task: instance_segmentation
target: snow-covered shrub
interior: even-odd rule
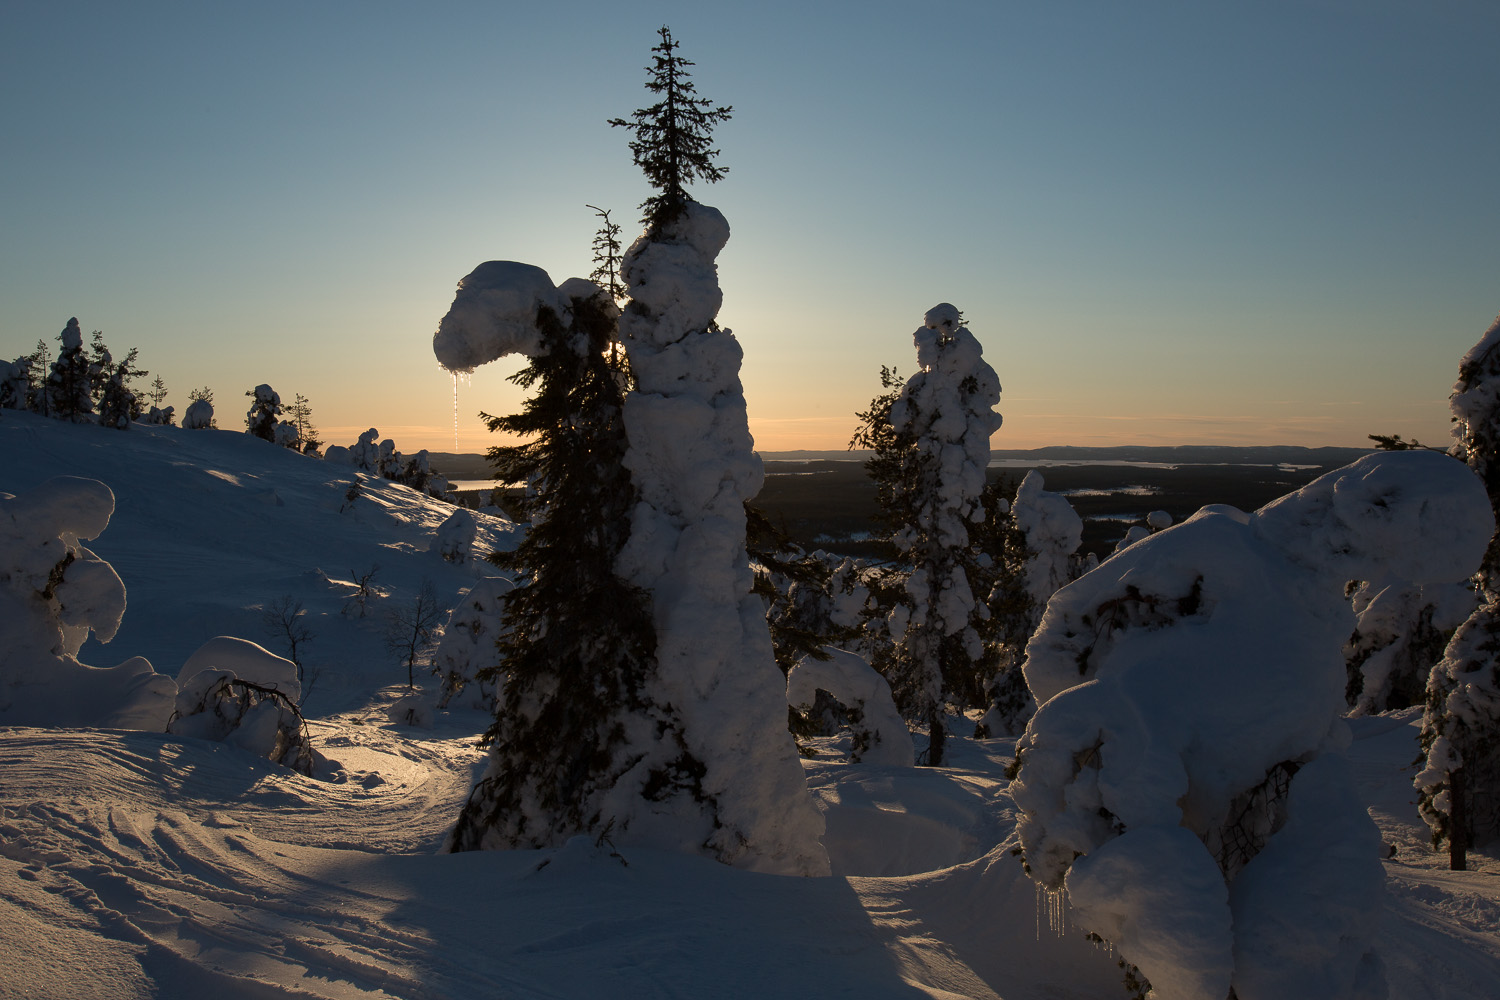
[[[858,654],[825,646],[826,661],[805,656],[787,675],[787,702],[795,710],[804,714],[811,713],[821,690],[844,707],[843,716],[852,733],[851,761],[894,766],[912,766],[915,761],[914,747],[907,727],[896,707],[887,681]]]
[[[477,536],[478,525],[473,513],[465,508],[459,507],[435,529],[432,547],[445,561],[462,564],[470,560],[472,547]]]
[[[273,654],[251,641],[221,635],[203,644],[186,660],[177,677],[178,692],[175,708],[167,728],[171,734],[228,743],[310,776],[319,756],[311,747],[307,729],[298,707],[301,691],[296,663]]]
[[[175,409],[172,405],[163,408],[153,405],[142,418],[142,422],[149,425],[172,426],[175,421]]]
[[[245,393],[254,399],[246,415],[246,432],[251,435],[275,443],[278,418],[282,412],[281,398],[270,385],[260,384]]]
[[[108,642],[117,632],[126,606],[126,590],[111,566],[80,543],[97,537],[107,526],[115,505],[110,488],[95,480],[59,476],[19,497],[0,493],[0,661],[0,725],[89,726],[153,730],[164,730],[176,689],[171,679],[156,673],[144,658],[134,657],[110,669],[81,664],[76,657],[91,630],[100,642]]]
[[[297,704],[302,698],[302,685],[297,678],[297,665],[248,640],[219,635],[198,647],[177,672],[177,704],[166,729],[168,733],[230,744],[310,776],[318,759]]]
[[[214,409],[212,403],[205,399],[198,399],[190,403],[182,418],[182,427],[188,429],[207,429],[214,427]]]
[[[1137,543],[1054,595],[1030,648],[1024,673],[1040,705],[1018,746],[1012,796],[1023,814],[1019,830],[1028,872],[1041,884],[1066,891],[1081,923],[1116,946],[1165,997],[1224,997],[1232,987],[1240,1000],[1381,996],[1380,963],[1370,946],[1379,922],[1382,872],[1379,835],[1357,797],[1341,749],[1350,740],[1343,713],[1346,674],[1340,650],[1354,623],[1344,583],[1391,574],[1410,581],[1459,580],[1475,568],[1494,524],[1480,485],[1462,465],[1432,452],[1400,452],[1365,457],[1250,515],[1225,507],[1208,507],[1184,523]]]
[[[392,703],[387,710],[387,717],[393,724],[418,728],[432,728],[435,719],[434,706],[428,693],[414,691],[402,696]]]
[[[1024,536],[1029,558],[1025,570],[1025,586],[1033,601],[1033,625],[1039,623],[1051,596],[1073,578],[1072,561],[1081,541],[1083,522],[1064,496],[1044,490],[1044,479],[1040,472],[1031,469],[1022,480],[1011,507],[1012,516],[1016,526]]]
[[[30,357],[23,356],[12,362],[0,359],[0,408],[17,409],[25,409],[30,391]]]
[[[296,424],[288,421],[281,421],[275,425],[273,433],[274,444],[296,451],[301,451],[301,437]]]
[[[354,465],[353,453],[350,448],[339,445],[329,445],[323,452],[323,461],[341,465]]]
[[[440,681],[437,708],[468,707],[494,712],[496,708],[497,681],[492,678],[481,678],[480,672],[498,665],[501,655],[496,642],[505,632],[503,617],[506,597],[515,587],[510,581],[500,577],[488,577],[479,581],[461,596],[445,627],[442,639],[433,657],[433,669]]]

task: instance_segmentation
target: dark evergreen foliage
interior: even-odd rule
[[[646,752],[629,746],[627,730],[635,719],[652,728],[653,743],[667,745],[662,764],[644,781],[642,795],[662,799],[684,792],[701,799],[702,765],[683,748],[680,724],[669,706],[652,705],[647,688],[654,664],[656,638],[648,596],[615,576],[614,563],[628,538],[635,493],[623,461],[627,444],[623,421],[624,382],[606,354],[616,335],[616,313],[603,296],[574,300],[569,324],[546,306],[537,315],[544,351],[512,380],[534,392],[518,415],[485,418],[490,429],[526,437],[525,443],[492,448],[489,454],[498,480],[532,485],[519,507],[533,525],[516,551],[490,556],[495,563],[517,574],[519,585],[507,598],[498,664],[479,675],[503,685],[497,717],[484,736],[491,753],[491,764],[464,808],[448,844],[451,850],[555,845],[578,833],[605,835],[615,819],[602,813],[602,797]],[[672,746],[682,751],[667,761]]]
[[[647,89],[660,98],[654,105],[636,110],[630,119],[610,119],[609,125],[629,128],[636,137],[629,145],[635,161],[659,193],[642,203],[644,225],[653,233],[677,217],[690,199],[683,187],[697,178],[713,184],[724,177],[728,170],[713,163],[720,150],[710,147],[713,128],[731,117],[732,107],[714,107],[712,102],[697,95],[686,68],[696,64],[674,53],[681,45],[674,41],[667,25],[658,29],[662,42],[651,50],[656,54],[648,71]]]
[[[94,411],[91,391],[94,377],[89,359],[83,348],[81,330],[77,319],[72,317],[59,337],[62,346],[57,359],[53,362],[45,384],[45,399],[43,412],[57,419],[85,422],[91,420]]]

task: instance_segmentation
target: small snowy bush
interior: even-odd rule
[[[461,507],[456,510],[436,528],[432,544],[432,550],[437,552],[445,561],[462,565],[470,559],[472,547],[477,535],[478,525],[473,513]]]
[[[173,714],[167,728],[172,734],[229,743],[310,776],[317,760],[298,706],[301,690],[296,663],[275,655],[251,641],[221,635],[200,646],[184,664],[177,677],[178,693]]]
[[[896,707],[887,682],[858,654],[826,646],[827,661],[805,656],[787,675],[787,702],[795,710],[804,714],[812,712],[819,691],[825,692],[842,706],[852,735],[851,762],[895,766],[912,766],[915,761],[914,747],[907,727]]]
[[[214,427],[214,409],[212,403],[205,399],[199,399],[190,403],[182,418],[182,427],[188,429],[208,429]]]
[[[494,679],[481,679],[480,672],[497,665],[501,655],[496,646],[505,629],[503,616],[506,597],[515,587],[508,579],[488,577],[479,581],[461,596],[444,629],[443,637],[433,657],[433,669],[441,681],[437,707],[469,707],[495,712],[497,684]]]
[[[1066,890],[1081,922],[1139,967],[1161,998],[1224,997],[1232,986],[1239,1000],[1320,1000],[1381,995],[1380,962],[1373,951],[1382,881],[1379,834],[1352,789],[1352,774],[1340,751],[1350,738],[1343,713],[1346,675],[1341,648],[1354,623],[1344,583],[1391,574],[1417,582],[1461,579],[1475,568],[1494,524],[1482,489],[1469,470],[1441,454],[1414,451],[1374,455],[1327,475],[1250,516],[1228,507],[1207,507],[1185,523],[1134,544],[1055,595],[1030,647],[1024,673],[1040,705],[1019,744],[1012,795],[1023,815],[1019,830],[1028,871],[1043,885]]]

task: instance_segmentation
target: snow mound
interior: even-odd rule
[[[0,650],[0,724],[12,724],[164,729],[176,690],[172,680],[155,673],[148,661],[136,655],[111,669],[90,667],[76,657],[91,632],[103,643],[118,633],[126,607],[126,589],[112,566],[80,543],[100,536],[108,525],[115,506],[114,494],[102,481],[73,477],[58,477],[43,483],[20,497],[0,493]]]

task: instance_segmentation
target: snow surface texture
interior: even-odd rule
[[[803,713],[812,710],[819,690],[825,691],[849,711],[854,746],[850,756],[851,761],[891,766],[914,766],[915,750],[907,726],[896,708],[888,682],[858,654],[831,647],[823,647],[829,659],[823,661],[806,656],[794,666],[786,678],[787,703]]]
[[[833,879],[770,878],[674,853],[622,848],[629,866],[587,844],[542,851],[435,853],[485,758],[472,744],[489,719],[481,712],[438,713],[433,730],[392,727],[383,710],[406,687],[404,670],[383,654],[377,613],[360,620],[338,614],[353,587],[349,572],[379,564],[380,603],[411,598],[424,575],[450,595],[476,582],[475,567],[447,564],[425,548],[447,507],[396,484],[376,480],[351,512],[337,513],[350,472],[250,440],[242,433],[138,426],[127,434],[8,411],[0,421],[0,490],[23,495],[56,475],[86,471],[112,485],[118,507],[95,547],[129,583],[130,606],[115,643],[164,664],[180,664],[204,641],[223,632],[253,635],[266,595],[290,594],[305,605],[318,633],[304,664],[322,673],[303,703],[315,744],[343,765],[313,781],[232,745],[151,733],[0,727],[0,998],[306,1000],[609,997],[814,997],[1102,1000],[1123,995],[1113,953],[1091,946],[1064,898],[1039,897],[1010,853],[1016,816],[1002,776],[1012,741],[950,739],[947,768],[896,768],[843,762],[837,739],[803,766],[826,823]],[[1449,872],[1410,800],[1420,710],[1352,720],[1351,757],[1361,799],[1398,853],[1390,860],[1379,942],[1393,999],[1493,1000],[1500,975],[1500,860],[1471,851],[1473,871]],[[480,517],[485,545],[506,545],[509,527]],[[261,497],[272,486],[286,503],[269,506]]]
[[[113,727],[164,730],[177,689],[171,679],[157,675],[148,661],[136,655],[111,669],[94,668],[78,661],[78,655],[90,632],[106,643],[118,633],[126,606],[126,589],[112,566],[80,543],[102,535],[115,508],[114,494],[104,483],[88,479],[58,476],[18,497],[0,493],[0,651],[0,724]]]
[[[626,398],[624,417],[630,444],[624,461],[641,496],[617,570],[623,578],[652,594],[658,641],[655,701],[679,710],[687,752],[707,767],[701,787],[714,800],[715,826],[704,828],[705,809],[680,794],[651,811],[639,792],[651,759],[621,780],[606,813],[625,817],[632,842],[667,848],[707,851],[726,862],[755,870],[810,875],[828,872],[822,818],[806,793],[804,776],[787,726],[782,674],[776,666],[763,605],[751,592],[753,577],[746,554],[744,502],[759,493],[764,472],[750,436],[739,372],[742,350],[730,332],[713,324],[722,299],[714,260],[729,238],[729,225],[718,210],[689,201],[684,213],[651,238],[640,237],[623,256],[622,277],[631,296],[619,324],[637,386]]]
[[[1344,583],[1394,574],[1416,583],[1458,580],[1473,572],[1494,525],[1483,489],[1466,467],[1435,452],[1373,454],[1251,514],[1216,506],[1127,548],[1054,596],[1028,649],[1025,676],[1040,706],[1017,748],[1023,763],[1011,793],[1024,814],[1019,830],[1032,876],[1047,886],[1065,886],[1082,923],[1109,939],[1156,987],[1161,998],[1225,996],[1232,983],[1241,1000],[1379,996],[1379,963],[1370,949],[1379,921],[1380,868],[1376,830],[1349,790],[1340,751],[1350,737],[1342,715],[1346,674],[1340,649],[1354,625]],[[1300,960],[1288,965],[1281,955],[1293,941]]]

